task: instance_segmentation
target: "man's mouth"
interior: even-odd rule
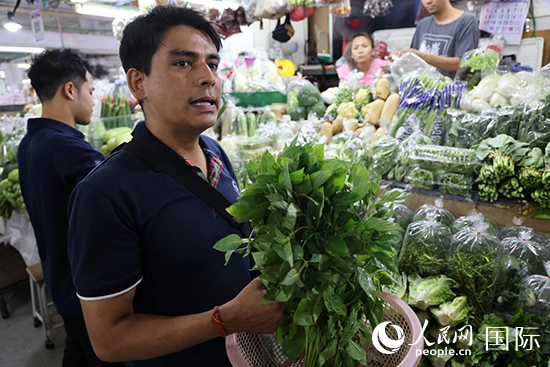
[[[202,98],[191,101],[191,104],[197,106],[208,106],[215,105],[216,103],[216,99],[213,97],[202,97]]]

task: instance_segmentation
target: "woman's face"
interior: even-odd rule
[[[359,36],[353,40],[351,48],[351,58],[357,63],[365,62],[372,58],[373,46],[370,40],[363,36]]]

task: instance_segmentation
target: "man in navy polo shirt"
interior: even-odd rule
[[[265,291],[259,278],[250,282],[249,260],[236,256],[225,266],[224,254],[212,248],[215,243],[231,233],[243,235],[222,216],[164,172],[130,152],[121,150],[107,159],[78,185],[71,198],[69,253],[76,289],[80,299],[93,347],[100,358],[111,361],[128,361],[127,366],[229,367],[223,335],[240,331],[252,333],[270,333],[275,331],[282,316],[283,304],[260,305]],[[219,143],[200,134],[215,124],[221,99],[221,81],[217,72],[221,42],[213,26],[198,11],[162,5],[126,25],[120,47],[120,55],[131,92],[141,102],[146,118],[133,131],[134,138],[145,140],[189,167],[230,201],[235,202],[240,194],[231,164]],[[221,320],[220,328],[213,322]]]
[[[27,132],[18,149],[18,163],[22,193],[36,236],[45,281],[57,310],[63,318],[66,331],[66,347],[63,360],[63,367],[100,366],[107,365],[95,356],[87,334],[80,304],[73,284],[67,250],[68,220],[67,209],[69,198],[75,186],[99,163],[104,159],[103,155],[92,148],[84,139],[83,134],[76,129],[76,125],[86,125],[90,124],[94,101],[92,94],[94,90],[89,63],[78,54],[69,49],[54,49],[43,53],[33,59],[33,63],[28,73],[32,85],[42,102],[43,108],[42,118],[29,119]]]

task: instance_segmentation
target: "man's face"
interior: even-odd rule
[[[72,109],[72,112],[78,125],[86,125],[90,124],[92,118],[93,108],[95,104],[95,100],[92,95],[94,91],[93,80],[91,75],[88,71],[86,74],[86,81],[81,85],[79,90],[77,91],[74,105]]]
[[[178,26],[170,28],[164,35],[162,44],[153,56],[151,64],[151,73],[145,77],[144,86],[146,93],[146,97],[144,101],[144,109],[147,119],[153,119],[183,132],[201,133],[215,124],[221,101],[221,80],[217,72],[219,61],[219,57],[216,47],[207,34],[188,26]]]
[[[438,13],[449,0],[422,0],[422,3],[426,10],[432,15]]]

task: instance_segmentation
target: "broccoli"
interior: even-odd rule
[[[306,108],[301,106],[292,106],[289,110],[289,115],[293,121],[297,121],[308,118],[307,117],[306,112]]]
[[[306,114],[308,117],[311,113],[315,113],[317,116],[317,118],[320,118],[324,116],[325,114],[326,109],[325,105],[323,101],[319,101],[314,105],[306,108],[307,114]]]
[[[319,90],[315,86],[311,85],[307,85],[300,89],[297,96],[300,105],[306,107],[312,106],[319,102],[321,98],[321,94]]]

